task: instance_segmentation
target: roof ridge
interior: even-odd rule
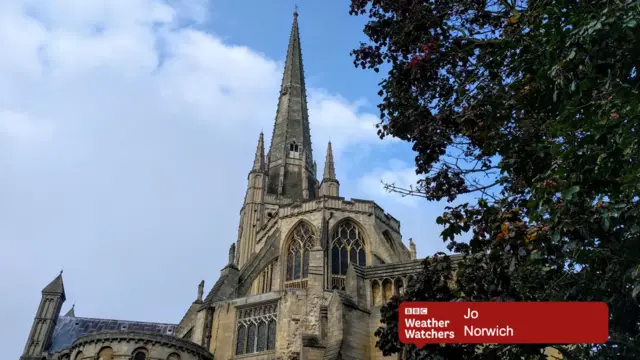
[[[110,319],[112,318],[99,318],[83,317],[73,316],[72,318],[76,319],[77,320],[93,320],[114,321],[130,323],[150,324],[165,325],[172,326],[176,326],[179,324],[160,322],[144,321],[132,320]],[[67,317],[71,318],[71,316],[65,316],[67,315],[63,316],[59,316],[60,318]]]

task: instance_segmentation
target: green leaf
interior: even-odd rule
[[[572,187],[566,190],[562,193],[562,198],[566,200],[570,200],[573,196],[573,195],[579,191],[580,187],[578,186],[572,186]]]
[[[640,284],[639,284],[635,286],[632,292],[632,296],[634,297],[638,296],[638,295],[640,292]]]
[[[605,231],[608,231],[610,226],[610,218],[608,213],[603,213],[602,218],[602,226]]]

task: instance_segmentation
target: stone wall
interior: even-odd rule
[[[216,358],[226,359],[231,358],[232,355],[235,355],[235,338],[236,320],[237,316],[236,309],[231,303],[222,303],[215,306],[212,324],[211,339],[209,345],[209,350]]]
[[[369,313],[357,308],[348,306],[344,306],[344,333],[342,351],[342,360],[360,360],[370,358],[370,330],[366,325],[369,319]]]
[[[107,353],[111,355],[113,360],[129,360],[137,351],[145,352],[149,360],[213,360],[213,356],[203,348],[191,342],[170,336],[144,333],[125,332],[121,333],[95,333],[78,339],[72,346],[69,351],[70,359],[77,360],[96,360],[98,356]]]

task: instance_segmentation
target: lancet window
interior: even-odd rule
[[[286,267],[285,288],[306,288],[309,268],[309,259],[310,251],[313,247],[315,243],[314,241],[315,237],[314,232],[310,226],[304,222],[300,222],[293,231],[287,250],[286,257]]]
[[[344,290],[344,280],[349,264],[354,264],[362,266],[366,266],[366,255],[364,245],[364,239],[363,234],[359,226],[352,221],[348,220],[338,224],[331,236],[331,258],[332,288],[337,289]]]
[[[300,150],[300,145],[295,142],[297,141],[293,141],[293,142],[289,144],[289,156],[293,158],[299,158]]]
[[[276,330],[277,320],[277,304],[267,304],[256,307],[239,310],[237,326],[236,341],[236,355],[250,354],[273,350],[275,349]]]

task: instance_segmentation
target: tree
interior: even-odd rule
[[[478,201],[450,207],[436,221],[445,227],[441,235],[449,249],[465,255],[455,268],[455,278],[447,279],[446,271],[453,270],[450,258],[443,254],[425,260],[425,270],[403,297],[394,299],[383,307],[377,345],[386,354],[405,352],[408,359],[540,359],[543,346],[428,346],[418,349],[398,343],[396,310],[400,300],[606,301],[610,309],[610,342],[595,346],[556,347],[568,359],[640,358],[640,202],[640,105],[638,67],[640,63],[640,3],[636,0],[351,0],[351,14],[369,16],[363,31],[370,39],[352,52],[356,68],[389,71],[381,83],[379,137],[393,136],[412,143],[416,154],[416,172],[423,178],[413,189],[386,184],[390,191],[437,200],[455,201],[461,194],[473,194]],[[464,232],[473,234],[469,242],[459,242],[456,237]]]

